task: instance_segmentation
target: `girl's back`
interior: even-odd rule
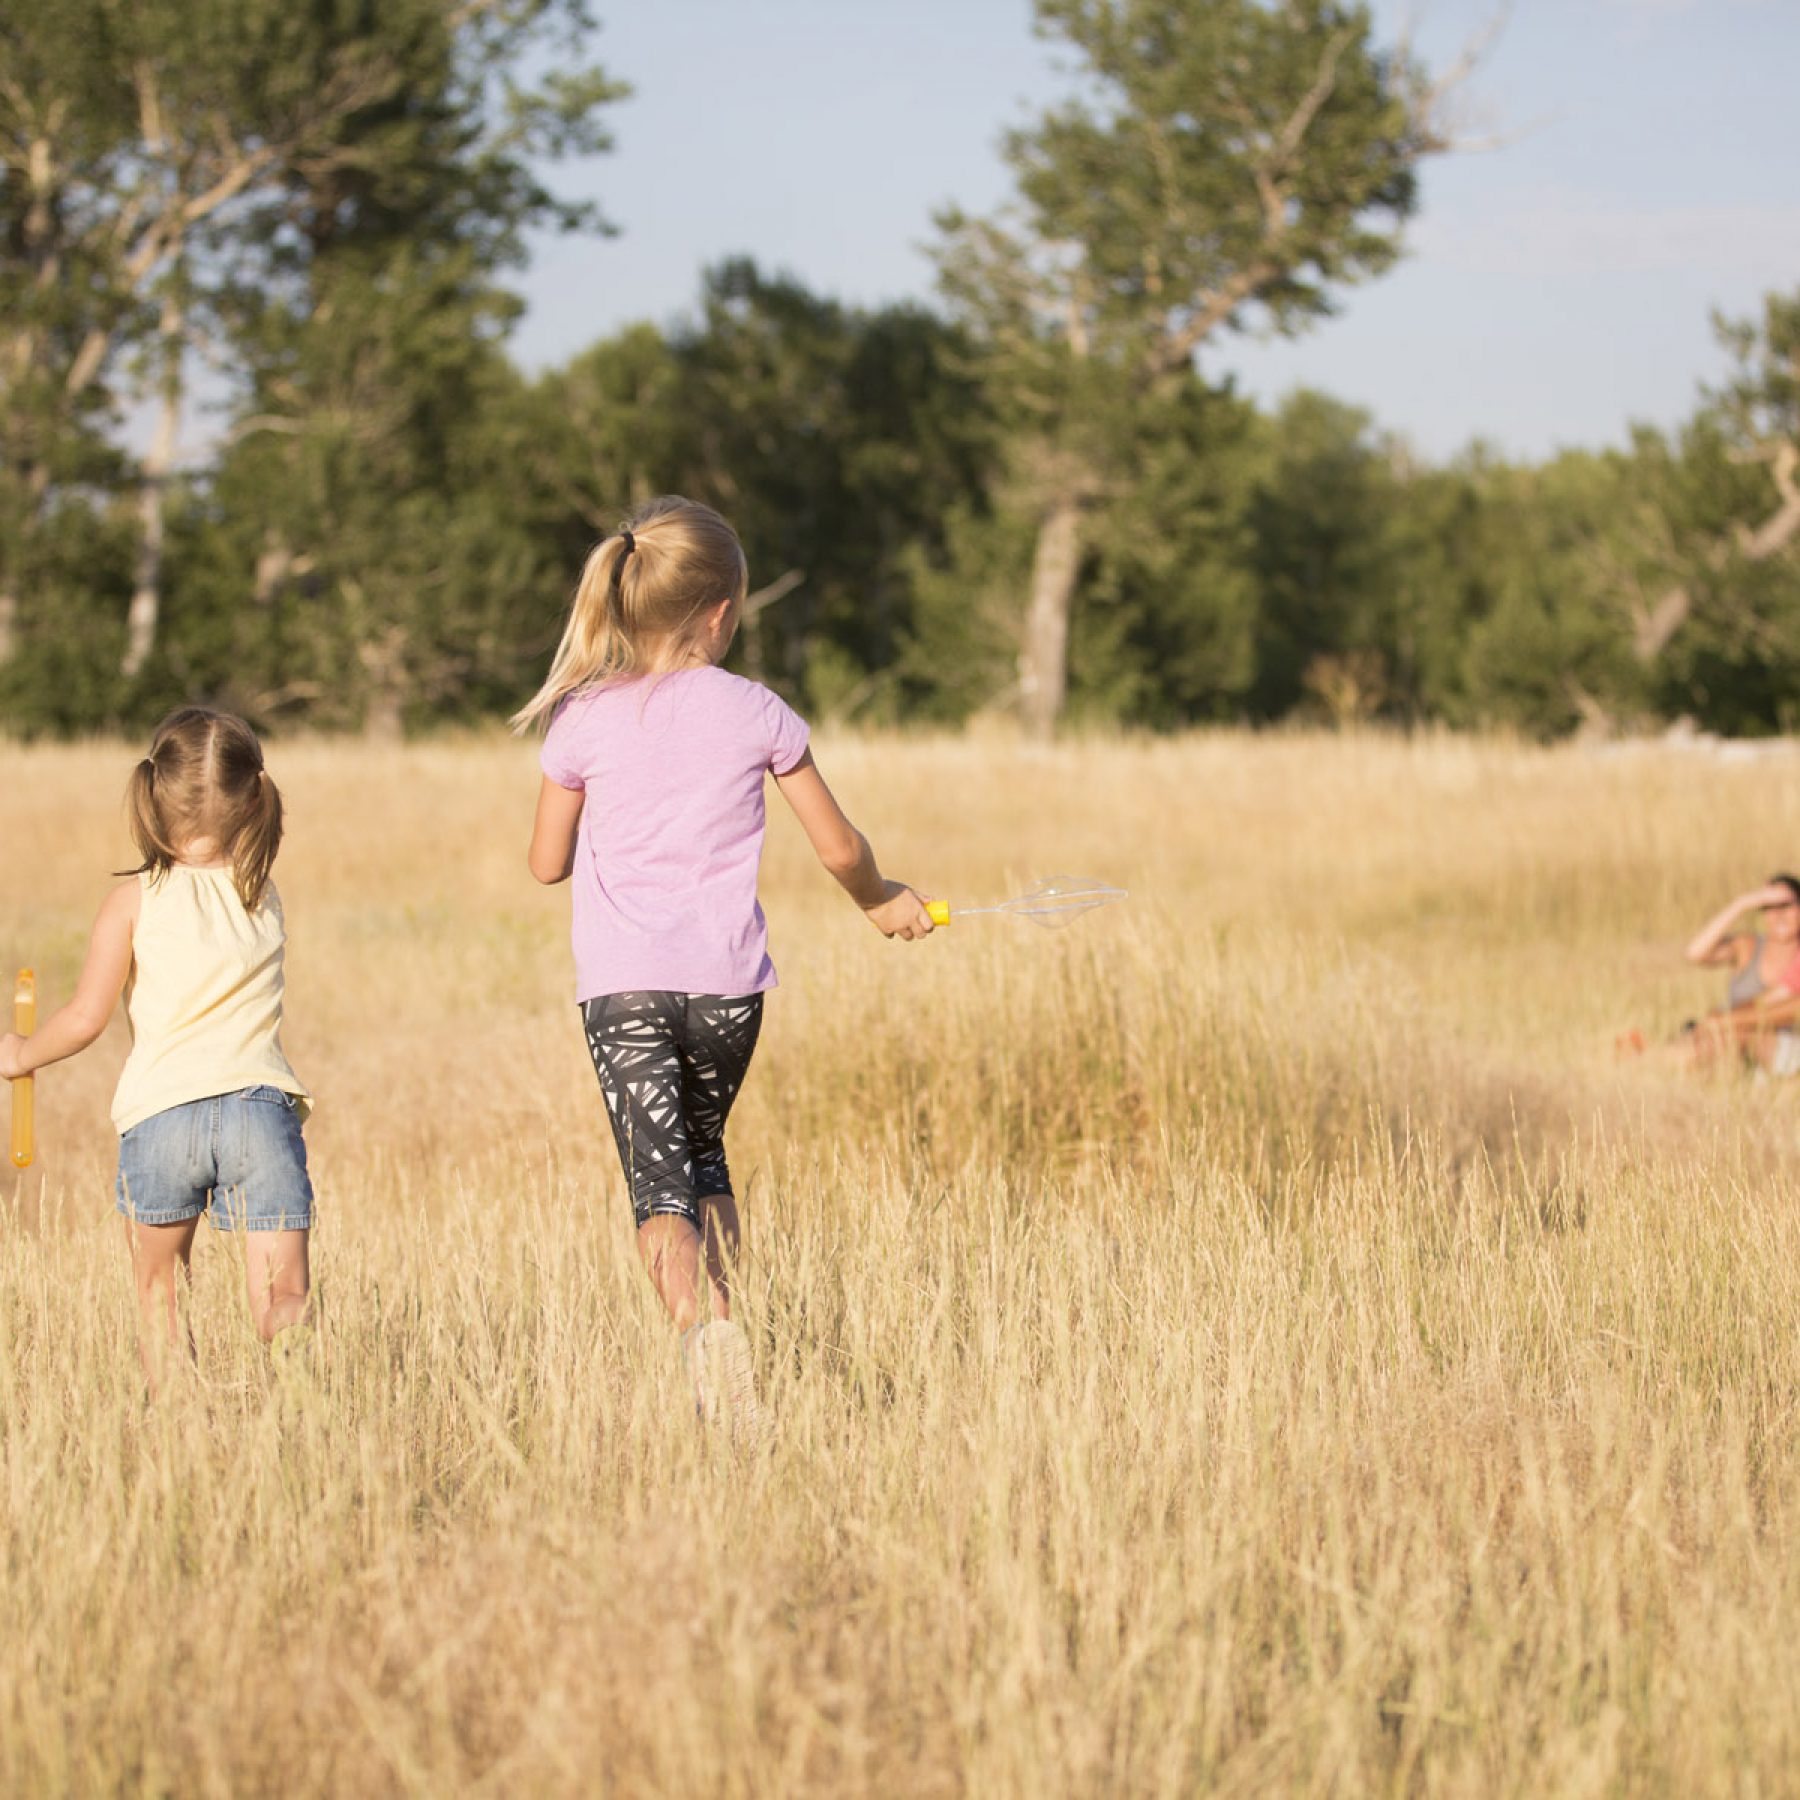
[[[712,665],[601,685],[565,700],[546,737],[541,764],[552,782],[585,795],[572,875],[577,998],[648,988],[721,996],[760,992],[776,984],[756,888],[764,825],[764,774],[789,772],[808,749],[807,725],[771,691]]]
[[[161,872],[141,872],[139,904],[125,1002],[134,1044],[115,1093],[113,1119],[120,1132],[169,1107],[240,1089],[269,1085],[295,1095],[304,1110],[305,1092],[280,1047],[285,932],[281,904],[271,881],[253,910],[244,906],[231,868],[176,864]]]

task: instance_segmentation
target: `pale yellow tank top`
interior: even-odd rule
[[[254,912],[245,910],[229,870],[176,866],[160,876],[140,874],[141,906],[133,937],[133,961],[126,988],[126,1007],[133,1043],[116,1090],[111,1116],[120,1133],[154,1114],[179,1105],[255,1086],[272,1086],[297,1097],[303,1117],[311,1100],[280,1048],[285,930],[280,900],[271,882]]]

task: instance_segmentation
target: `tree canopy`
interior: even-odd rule
[[[1371,414],[1315,392],[1259,408],[1212,374],[1211,345],[1248,318],[1300,331],[1395,260],[1423,159],[1442,147],[1441,85],[1343,0],[1039,0],[1040,27],[1078,57],[1070,96],[1009,136],[1015,199],[992,218],[943,218],[940,305],[849,306],[741,255],[702,272],[684,322],[626,327],[532,377],[508,353],[515,273],[533,227],[605,231],[597,209],[558,196],[555,158],[603,150],[619,81],[589,58],[593,21],[578,0],[332,0],[324,6],[45,0],[0,27],[0,725],[29,733],[140,724],[184,697],[229,704],[258,723],[391,732],[506,715],[535,683],[586,548],[634,502],[663,490],[709,499],[738,525],[754,574],[735,663],[824,717],[953,722],[988,713],[1146,725],[1309,718],[1508,726],[1542,736],[1690,718],[1725,731],[1789,729],[1800,668],[1800,292],[1770,295],[1757,317],[1715,322],[1733,372],[1672,432],[1639,427],[1625,446],[1514,464],[1477,445],[1438,467],[1422,463]],[[203,465],[175,467],[176,431],[198,380],[224,399]]]

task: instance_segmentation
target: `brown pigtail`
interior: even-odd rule
[[[253,912],[261,902],[281,840],[283,829],[283,807],[279,790],[264,770],[259,770],[257,781],[245,804],[245,814],[234,835],[231,852],[234,883],[246,909]]]
[[[126,794],[127,825],[133,842],[142,860],[135,869],[118,871],[120,875],[164,874],[176,859],[174,847],[169,839],[156,801],[154,753],[140,760],[129,777]]]
[[[130,832],[143,860],[137,869],[120,873],[165,875],[188,845],[207,840],[231,867],[234,885],[246,910],[254,910],[262,901],[282,835],[283,810],[280,794],[264,769],[261,747],[252,729],[239,717],[204,707],[187,706],[170,713],[156,728],[149,753],[132,772],[127,784],[126,807]]]

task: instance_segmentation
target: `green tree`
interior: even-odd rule
[[[130,479],[125,458],[96,469],[94,453],[126,397],[153,399],[159,417],[138,471],[138,534],[120,659],[127,678],[143,672],[156,645],[163,597],[165,501],[174,487],[173,453],[188,377],[200,356],[252,393],[251,414],[281,433],[301,430],[295,333],[306,322],[341,335],[384,326],[397,281],[422,264],[458,263],[468,293],[521,254],[525,227],[542,222],[588,223],[584,209],[560,206],[534,171],[545,156],[601,146],[597,110],[619,90],[576,53],[592,22],[580,0],[394,0],[377,9],[349,0],[296,9],[261,0],[198,8],[172,0],[44,0],[0,27],[0,222],[8,232],[0,282],[33,302],[18,311],[0,401],[0,654],[11,652],[34,528],[68,502],[57,488]],[[554,70],[534,87],[517,78],[522,61],[557,48]],[[433,265],[421,289],[441,300],[449,288]],[[395,251],[380,281],[369,274],[384,242]],[[383,299],[359,321],[348,313],[380,287]],[[426,255],[413,256],[408,232],[426,233]],[[56,615],[38,606],[32,616],[49,633]],[[325,266],[343,248],[346,269]]]
[[[1712,728],[1735,732],[1764,731],[1797,723],[1792,697],[1800,674],[1800,299],[1771,295],[1758,321],[1714,324],[1737,366],[1721,389],[1705,394],[1693,418],[1671,435],[1640,426],[1625,452],[1559,457],[1529,477],[1536,485],[1517,532],[1496,547],[1504,560],[1528,537],[1556,571],[1564,627],[1607,646],[1577,680],[1569,663],[1563,676],[1585,721],[1603,728],[1637,718],[1688,714]]]
[[[217,532],[210,548],[217,610],[233,622],[215,633],[241,686],[259,666],[245,639],[281,647],[246,697],[264,708],[300,705],[317,717],[382,733],[507,688],[518,660],[511,633],[520,596],[541,561],[506,504],[517,482],[492,453],[491,427],[505,416],[519,383],[501,348],[519,305],[500,284],[533,226],[605,227],[592,206],[562,203],[538,172],[548,157],[605,147],[601,109],[622,90],[574,54],[593,21],[574,0],[450,8],[439,0],[400,0],[354,18],[366,55],[404,74],[369,104],[335,118],[318,155],[295,160],[239,232],[237,262],[218,309],[246,389],[217,478]],[[550,33],[567,33],[569,56],[537,89],[517,85],[517,65]],[[289,53],[330,62],[337,50],[324,38]],[[220,564],[236,570],[236,606],[216,587]],[[274,619],[299,614],[298,644]]]
[[[763,593],[782,595],[780,606],[752,604],[743,635],[747,667],[830,711],[866,704],[890,675],[911,620],[911,593],[901,565],[908,546],[938,552],[947,508],[981,490],[990,453],[991,427],[983,393],[969,371],[961,334],[917,307],[898,305],[865,312],[813,295],[791,278],[766,276],[744,258],[707,272],[698,320],[674,340],[692,432],[692,491],[716,503],[738,526]]]
[[[486,423],[502,414],[518,380],[494,338],[512,309],[504,297],[470,278],[465,257],[384,247],[366,261],[346,250],[319,261],[312,273],[322,318],[299,322],[282,358],[264,364],[264,392],[284,409],[257,414],[223,458],[205,496],[206,526],[181,574],[202,596],[167,645],[168,670],[186,687],[204,670],[203,685],[255,719],[298,711],[322,724],[396,735],[408,718],[460,711],[486,689],[490,699],[517,663],[513,639],[519,597],[537,577],[542,553],[507,510],[513,482],[487,444]]]
[[[1286,401],[1264,430],[1266,462],[1250,505],[1254,566],[1261,603],[1256,632],[1256,671],[1248,705],[1261,718],[1278,718],[1312,695],[1339,717],[1356,717],[1384,709],[1395,637],[1390,535],[1394,517],[1394,479],[1367,412],[1304,390]]]
[[[1648,627],[1638,639],[1641,660],[1652,670],[1665,708],[1688,711],[1721,730],[1763,730],[1797,724],[1793,694],[1800,681],[1800,293],[1767,295],[1759,320],[1715,320],[1716,333],[1735,361],[1732,375],[1720,389],[1706,394],[1694,419],[1670,443],[1644,432],[1638,437],[1635,563],[1626,567],[1630,591],[1655,597],[1639,607]]]
[[[1084,536],[1079,579],[1087,603],[1074,615],[1068,658],[1069,710],[1095,720],[1134,720],[1165,725],[1230,716],[1238,710],[1253,673],[1257,596],[1246,520],[1258,427],[1254,409],[1239,397],[1207,388],[1192,372],[1142,399],[1134,411],[1135,428],[1112,448],[1113,493]],[[1018,593],[1029,575],[1036,545],[1035,472],[1016,448],[948,521],[942,552],[914,559],[915,624],[903,657],[908,695],[931,716],[955,719],[1013,704],[1017,693]]]
[[[939,265],[947,298],[987,346],[990,375],[1016,433],[1014,491],[1033,513],[1035,545],[1019,653],[1019,705],[1030,729],[1048,732],[1063,707],[1072,605],[1082,571],[1085,520],[1117,492],[1119,460],[1147,397],[1188,373],[1205,343],[1255,310],[1278,332],[1297,332],[1330,309],[1337,291],[1389,268],[1416,200],[1416,168],[1448,142],[1440,121],[1442,93],[1404,51],[1377,46],[1366,6],[1321,0],[1038,0],[1039,30],[1079,52],[1085,85],[1072,99],[1006,141],[1020,200],[1012,215],[985,221],[947,214]]]
[[[1489,465],[1475,475],[1480,510],[1471,528],[1470,554],[1458,558],[1465,637],[1458,695],[1443,705],[1452,723],[1514,726],[1543,738],[1581,727],[1608,729],[1619,716],[1640,717],[1643,695],[1603,562],[1592,553],[1598,534],[1615,515],[1621,489],[1617,459],[1573,451],[1534,469]]]
[[[635,500],[664,489],[685,492],[717,505],[738,529],[751,564],[753,591],[734,655],[746,669],[824,712],[895,711],[907,698],[899,651],[913,630],[915,557],[942,560],[951,509],[982,494],[991,453],[992,423],[960,333],[917,306],[851,309],[738,257],[705,272],[696,316],[666,339],[647,325],[630,328],[544,376],[525,394],[514,436],[534,493],[523,509],[541,522],[565,572],[549,591],[558,612],[583,551]]]
[[[228,7],[195,7],[172,0],[43,0],[10,13],[0,36],[0,204],[12,217],[3,280],[27,302],[15,314],[1,404],[12,441],[4,468],[8,529],[0,543],[0,652],[10,652],[25,536],[50,503],[53,484],[81,474],[57,448],[77,442],[91,422],[110,423],[123,396],[154,397],[160,415],[142,468],[141,531],[124,657],[125,673],[137,672],[154,638],[160,571],[163,491],[170,478],[188,358],[206,326],[206,280],[255,197],[294,159],[318,152],[329,121],[368,102],[398,77],[348,36],[324,69],[295,66],[295,40],[318,26],[320,16],[250,0]]]

